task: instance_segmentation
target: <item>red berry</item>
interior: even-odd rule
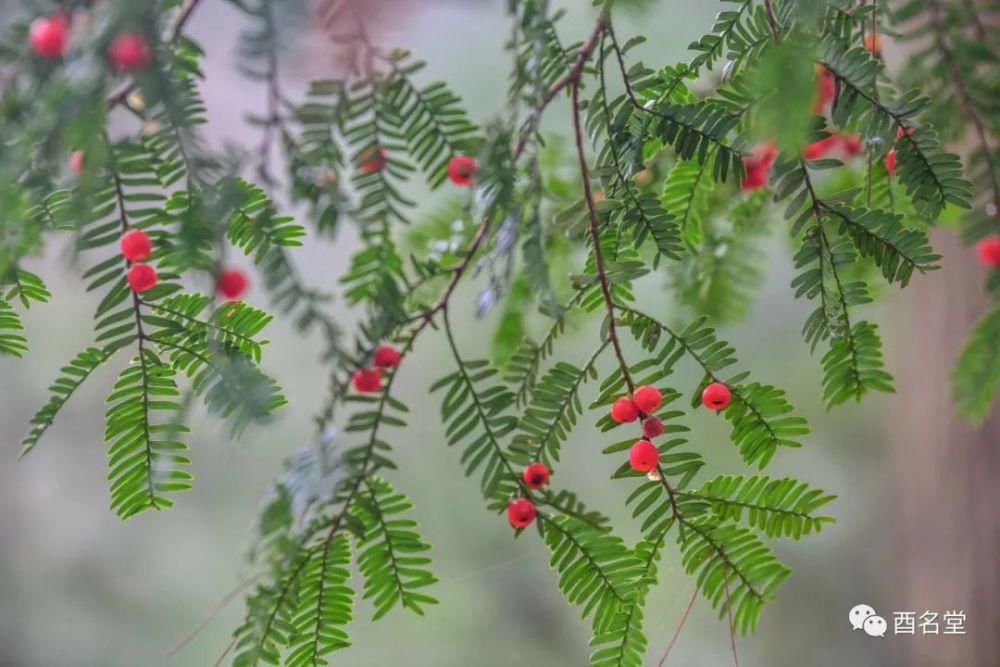
[[[522,473],[522,477],[525,485],[532,489],[539,489],[547,485],[550,479],[550,470],[546,465],[540,462],[534,462],[527,466]]]
[[[664,431],[664,426],[661,420],[654,416],[650,416],[643,420],[642,425],[643,435],[647,438],[651,439],[662,435]]]
[[[889,174],[895,176],[896,174],[896,151],[893,147],[887,154],[885,158],[885,166]]]
[[[833,74],[823,66],[817,64],[816,68],[817,76],[817,87],[816,96],[813,105],[813,112],[819,114],[824,112],[828,104],[832,101],[836,94],[836,80]]]
[[[766,141],[754,147],[750,156],[742,157],[746,172],[745,178],[741,183],[741,189],[745,191],[766,187],[768,185],[771,168],[778,154],[778,150],[774,142]]]
[[[633,402],[640,411],[647,414],[654,412],[662,403],[662,396],[660,391],[654,387],[649,385],[636,388],[633,395]]]
[[[62,57],[65,52],[68,41],[69,24],[66,18],[60,14],[50,17],[39,17],[32,22],[29,31],[29,44],[32,50],[37,55],[47,59],[54,59]]]
[[[150,238],[144,231],[138,230],[130,230],[123,235],[120,240],[120,247],[123,257],[130,262],[139,261],[146,259],[151,255],[152,249],[152,244]]]
[[[121,71],[135,71],[148,65],[152,58],[152,52],[146,39],[142,35],[133,33],[123,33],[113,38],[108,48],[107,54],[112,67]]]
[[[838,147],[841,143],[840,137],[834,135],[830,135],[824,138],[808,144],[802,151],[803,157],[808,160],[815,160],[824,157]]]
[[[396,366],[400,363],[402,356],[400,352],[395,348],[389,345],[379,345],[375,350],[373,354],[373,362],[375,366],[383,368],[391,368]]]
[[[978,254],[981,261],[984,265],[994,268],[1000,267],[1000,235],[995,235],[984,238],[980,241],[977,247]]]
[[[362,173],[367,174],[382,171],[387,165],[387,154],[384,148],[380,147],[376,149],[370,149],[362,153],[359,159],[360,164],[359,168]]]
[[[838,135],[837,134],[842,148],[848,156],[854,156],[860,154],[863,149],[863,143],[860,137],[854,133],[846,133]]]
[[[864,36],[864,48],[878,57],[882,51],[882,39],[880,35],[876,34],[869,34]]]
[[[507,507],[507,515],[511,526],[517,529],[521,529],[527,527],[535,520],[537,513],[536,507],[529,498],[518,498],[511,501]]]
[[[638,418],[639,410],[631,398],[627,397],[621,397],[615,401],[611,409],[611,416],[612,420],[618,423],[633,422]]]
[[[77,150],[72,152],[69,157],[68,163],[70,168],[74,173],[78,174],[82,172],[84,165],[84,152]]]
[[[641,472],[648,472],[656,468],[659,462],[659,452],[655,445],[648,440],[643,439],[635,442],[629,452],[629,463],[634,470]]]
[[[731,403],[732,395],[730,389],[724,384],[718,382],[714,382],[706,386],[702,394],[702,402],[704,406],[712,410],[719,411],[725,408]]]
[[[377,368],[360,368],[353,375],[353,383],[355,390],[361,393],[371,393],[379,391],[382,386],[381,370]]]
[[[127,273],[126,279],[131,289],[137,293],[141,293],[150,289],[156,285],[158,281],[157,272],[152,265],[138,263],[131,266]]]
[[[233,268],[222,270],[217,279],[217,290],[226,300],[239,300],[245,293],[249,284],[249,279],[243,271]]]
[[[896,137],[897,140],[901,138],[905,135],[910,135],[911,137],[917,128],[900,126],[897,128]]]
[[[464,155],[458,155],[451,158],[448,165],[448,177],[455,185],[464,186],[469,185],[472,181],[477,168],[477,163],[475,159]]]

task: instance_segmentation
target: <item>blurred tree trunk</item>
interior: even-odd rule
[[[960,246],[953,233],[939,229],[934,236],[934,247],[943,254],[942,270],[927,279],[915,278],[904,299],[905,315],[897,320],[902,323],[889,348],[905,356],[897,361],[897,391],[887,423],[891,443],[899,525],[885,527],[898,533],[898,571],[886,578],[896,586],[885,592],[885,599],[897,605],[893,611],[966,611],[966,636],[921,636],[897,638],[892,647],[901,653],[901,663],[912,667],[935,666],[992,667],[1000,664],[1000,525],[1000,410],[994,409],[992,416],[978,429],[956,415],[950,395],[950,371],[972,323],[986,312],[987,300],[983,287],[985,274],[972,249]]]

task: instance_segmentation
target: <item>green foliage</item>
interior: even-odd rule
[[[108,460],[111,501],[111,508],[124,520],[148,509],[164,509],[172,506],[173,502],[167,494],[190,489],[192,477],[186,468],[191,463],[186,454],[187,446],[178,438],[188,430],[174,419],[183,410],[178,400],[180,393],[174,380],[176,373],[173,367],[159,359],[153,352],[140,347],[139,354],[119,376],[107,401],[105,439],[109,444]]]
[[[90,347],[78,354],[65,366],[60,371],[60,375],[49,388],[50,397],[48,402],[36,412],[31,421],[32,427],[22,442],[21,457],[31,451],[52,424],[60,410],[79,387],[89,378],[90,374],[107,360],[107,354],[96,348]]]
[[[964,414],[977,422],[983,420],[988,414],[996,394],[1000,387],[1000,332],[1000,308],[993,307],[974,327],[967,343],[960,354],[952,376],[953,391],[959,407]]]
[[[29,452],[91,375],[126,349],[132,361],[120,374],[107,403],[106,436],[112,509],[123,518],[168,506],[192,484],[186,443],[188,411],[197,398],[239,438],[250,425],[270,420],[287,399],[261,366],[271,314],[242,302],[221,303],[186,286],[214,283],[234,250],[248,257],[273,308],[303,331],[320,331],[330,383],[310,442],[289,459],[261,512],[252,560],[262,570],[233,643],[234,665],[319,665],[348,645],[357,584],[378,620],[399,606],[421,615],[435,604],[429,546],[410,517],[411,502],[384,477],[397,469],[386,428],[406,429],[410,409],[392,395],[400,369],[383,369],[383,385],[371,394],[352,391],[351,375],[385,342],[409,358],[427,332],[443,329],[453,361],[429,390],[440,393],[447,445],[460,447],[464,474],[478,476],[488,510],[499,515],[514,497],[532,501],[562,594],[592,622],[593,666],[640,667],[646,658],[645,602],[656,583],[661,553],[676,541],[684,568],[714,609],[743,633],[751,631],[788,571],[763,540],[815,534],[833,519],[819,513],[834,497],[797,479],[739,474],[697,480],[709,457],[685,423],[686,397],[695,410],[707,382],[725,382],[734,397],[722,414],[744,467],[763,469],[781,452],[800,447],[809,430],[783,390],[752,378],[739,354],[708,324],[745,317],[769,260],[759,249],[775,222],[767,192],[741,192],[750,146],[770,138],[782,148],[769,183],[789,225],[796,269],[792,291],[816,304],[803,325],[804,341],[821,356],[823,397],[829,408],[893,386],[876,326],[857,314],[872,298],[871,277],[901,287],[938,267],[927,231],[944,213],[976,207],[959,221],[964,239],[992,234],[985,193],[1000,206],[993,76],[992,26],[977,20],[975,3],[904,3],[891,14],[875,4],[729,1],[708,33],[692,42],[687,63],[649,66],[633,59],[645,37],[618,38],[612,21],[619,7],[646,4],[596,1],[597,22],[578,42],[565,41],[547,0],[511,1],[509,105],[480,131],[449,84],[426,77],[425,65],[404,50],[387,50],[366,31],[332,37],[348,51],[345,75],[311,82],[303,100],[286,95],[280,57],[302,14],[263,0],[230,0],[248,20],[239,48],[241,71],[261,87],[265,112],[247,116],[263,137],[255,154],[213,151],[199,134],[208,116],[200,94],[202,48],[183,33],[194,5],[172,0],[121,14],[122,2],[94,3],[59,63],[23,57],[24,24],[0,41],[5,76],[0,117],[0,355],[22,357],[28,346],[20,311],[51,298],[42,279],[20,266],[57,235],[66,238],[96,304],[92,344],[61,369],[23,444]],[[536,460],[557,469],[563,444],[592,416],[601,432],[619,434],[604,446],[613,482],[631,485],[626,504],[643,537],[633,549],[617,536],[617,527],[573,488],[528,488],[521,467]],[[995,307],[978,325],[954,372],[956,402],[973,419],[984,418],[1000,384],[997,365],[1000,318]],[[348,220],[357,226],[360,247],[329,289],[304,285],[295,262],[307,229],[281,210],[287,200],[306,203],[317,234],[330,239]],[[606,412],[613,401],[645,383],[661,389],[659,465],[644,478],[624,456],[641,433],[638,424],[616,425]],[[413,173],[433,190],[444,182],[451,156],[473,156],[479,164],[467,196],[453,198],[446,222],[419,225],[425,244],[404,244],[399,228],[424,217],[415,204]],[[449,317],[478,275],[477,316],[498,309],[501,367],[462,357]],[[902,34],[922,39],[900,81],[928,87],[899,93],[882,60],[862,49],[862,37],[888,19],[903,21]],[[128,17],[155,46],[155,61],[128,80],[97,56]],[[130,289],[117,241],[134,228],[150,235],[159,283],[140,295]],[[800,160],[803,143],[849,131],[864,140],[866,174],[836,159]],[[638,304],[647,284],[667,278],[690,324],[663,323]],[[589,358],[569,362],[557,348],[571,321],[590,319]],[[811,114],[817,64],[835,77],[836,93],[828,119]],[[357,322],[349,341],[328,306],[335,289]],[[539,128],[585,127],[569,165],[558,133]],[[969,177],[943,143],[967,138],[972,142]],[[566,95],[580,101],[561,122],[541,122]],[[77,149],[86,154],[81,173],[65,174],[66,154]],[[316,9],[317,24],[337,25],[338,2]],[[698,371],[695,386],[675,385],[682,362]],[[536,303],[546,319],[536,340],[528,313]],[[272,176],[273,150],[282,150],[288,174]],[[882,165],[890,148],[898,156],[896,178]],[[114,109],[116,140],[105,129]],[[998,273],[986,285],[998,295]]]
[[[422,554],[430,549],[415,530],[417,522],[397,516],[411,509],[412,505],[406,497],[397,493],[384,480],[373,478],[367,482],[367,493],[358,495],[355,512],[365,527],[365,536],[361,542],[358,563],[365,580],[364,598],[372,600],[375,607],[375,619],[382,617],[398,603],[422,616],[423,606],[436,604],[438,600],[420,591],[438,580],[425,568],[432,561]]]

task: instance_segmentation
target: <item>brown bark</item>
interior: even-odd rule
[[[992,667],[1000,664],[1000,484],[1000,410],[995,409],[991,417],[978,429],[956,414],[951,396],[950,377],[952,367],[972,324],[986,312],[988,301],[983,288],[985,274],[970,248],[961,246],[951,232],[939,230],[934,236],[934,247],[944,255],[941,271],[926,279],[916,279],[904,298],[904,316],[890,348],[899,350],[896,398],[888,422],[899,519],[896,580],[885,596],[897,602],[896,611],[966,611],[966,636],[919,636],[897,638],[892,647],[901,654],[901,663],[915,667],[930,666]]]

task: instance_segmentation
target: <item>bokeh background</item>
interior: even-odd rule
[[[946,270],[890,297],[870,316],[881,324],[900,391],[826,413],[821,404],[818,358],[811,357],[798,332],[810,306],[792,299],[788,245],[779,230],[768,250],[767,277],[750,319],[724,331],[758,379],[786,387],[815,432],[802,450],[781,452],[768,472],[794,475],[840,496],[829,508],[838,523],[799,543],[776,543],[780,557],[795,569],[762,619],[758,634],[736,641],[742,665],[1000,665],[996,650],[998,525],[992,472],[998,469],[996,420],[978,433],[954,420],[947,395],[948,371],[962,334],[981,306],[975,264],[944,232],[936,238]],[[309,439],[326,380],[317,339],[302,340],[285,322],[271,325],[264,366],[282,385],[291,403],[274,423],[232,443],[221,425],[201,417],[191,438],[197,486],[171,509],[122,523],[107,510],[102,402],[114,373],[103,371],[68,405],[42,444],[26,460],[15,460],[25,428],[61,364],[89,343],[93,296],[84,293],[61,247],[27,265],[47,279],[55,297],[48,306],[33,308],[25,319],[33,348],[25,360],[0,359],[0,664],[4,667],[110,667],[212,665],[244,612],[240,597],[218,608],[227,594],[255,572],[244,563],[261,499],[284,458]],[[441,338],[430,335],[407,361],[397,386],[415,414],[409,429],[394,436],[400,469],[390,478],[414,500],[424,534],[434,546],[440,605],[423,619],[398,611],[374,626],[364,606],[350,630],[354,646],[334,656],[333,663],[354,666],[469,667],[587,665],[589,628],[559,596],[543,544],[532,530],[515,542],[504,520],[485,511],[475,482],[462,477],[457,452],[443,446],[437,400],[426,395],[428,381],[443,374],[449,361]],[[408,46],[430,63],[428,75],[452,82],[480,123],[503,106],[507,63],[504,3],[499,0],[384,0],[369,5],[378,11],[378,41]],[[246,111],[263,109],[264,91],[240,78],[235,68],[236,44],[244,20],[224,2],[206,0],[191,23],[191,32],[207,49],[208,142],[253,145],[260,137],[242,119]],[[618,32],[650,35],[638,53],[648,64],[682,61],[688,41],[708,31],[721,2],[674,0],[619,19]],[[599,453],[603,442],[585,417],[568,444],[558,476],[585,490],[589,503],[616,518],[627,539],[637,535],[622,507],[629,488],[608,481],[616,463]],[[889,618],[894,610],[966,610],[968,636],[874,639],[849,629],[847,611],[864,601]],[[669,549],[647,613],[651,666],[657,663],[694,589]],[[680,666],[731,665],[727,626],[699,599],[667,664]],[[332,71],[336,60],[325,38],[300,26],[289,41],[281,72],[291,90]],[[306,282],[332,290],[358,240],[347,225],[336,240],[308,244],[295,254]],[[744,473],[721,421],[701,412],[689,417],[694,442],[713,463],[714,472]],[[473,319],[474,286],[458,291],[455,311],[466,356],[486,355],[497,315]],[[560,28],[568,43],[587,33],[594,17],[590,2],[556,2],[570,13]],[[639,297],[650,311],[668,319],[676,313],[659,277],[642,284]],[[594,345],[593,322],[565,336],[563,354],[579,361]],[[567,133],[569,116],[562,101],[547,114],[547,129]],[[175,654],[170,652],[211,614],[211,620]],[[688,387],[700,379],[690,372],[675,377],[676,386]],[[353,317],[336,302],[331,306],[349,327]],[[266,308],[266,296],[255,291],[250,299]]]

